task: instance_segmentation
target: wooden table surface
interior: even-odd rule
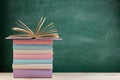
[[[53,78],[13,78],[12,73],[0,73],[0,80],[120,80],[120,73],[53,73]]]

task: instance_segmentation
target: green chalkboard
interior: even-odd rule
[[[15,33],[10,29],[14,26],[16,26],[15,22],[18,19],[22,20],[24,23],[28,25],[33,29],[33,31],[41,16],[45,16],[47,19],[44,25],[45,25],[51,22],[55,22],[54,23],[59,32],[60,37],[64,39],[61,41],[55,41],[54,44],[54,67],[53,71],[56,72],[120,72],[120,1],[118,0],[1,0],[1,5],[0,10],[1,8],[0,23],[0,54],[0,71],[12,71],[12,55],[13,57],[12,50],[12,40],[5,40],[5,37],[9,35]]]

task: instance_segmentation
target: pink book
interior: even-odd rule
[[[31,40],[33,39],[29,40],[25,39],[26,40],[20,40],[14,39],[13,42],[13,44],[52,44],[53,42],[53,40],[33,40],[35,39]]]
[[[28,59],[35,60],[37,59],[42,60],[40,59],[45,60],[49,60],[53,59],[53,54],[35,54],[37,55],[33,54],[14,54],[13,57],[15,59],[19,59],[23,60]]]
[[[44,70],[25,70],[19,69],[15,69],[13,70],[14,78],[51,78],[52,76],[52,69]]]

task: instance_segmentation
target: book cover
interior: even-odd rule
[[[53,54],[53,50],[14,50],[12,51],[16,54]]]
[[[24,40],[20,39],[22,40],[13,40],[13,44],[46,44],[50,45],[53,44],[53,40],[48,39],[50,40],[33,40],[35,39],[29,40]]]
[[[13,64],[52,64],[53,60],[18,60],[14,59],[13,62]]]
[[[12,67],[13,65],[13,69],[52,69],[52,64],[13,64]]]
[[[13,54],[13,59],[22,60],[52,60],[53,58],[53,54],[48,54],[50,53],[46,54],[36,54],[32,53],[34,54]]]
[[[47,45],[49,44],[45,45],[33,44],[13,44],[13,49],[16,50],[33,50],[31,49],[36,50],[53,50],[53,49],[52,45]]]
[[[52,76],[52,70],[50,69],[46,69],[42,70],[38,69],[34,70],[26,69],[27,70],[19,69],[14,69],[13,72],[14,77],[17,78],[51,78]]]

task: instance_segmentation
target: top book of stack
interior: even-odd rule
[[[53,23],[48,24],[47,26],[43,27],[42,26],[46,19],[47,18],[41,17],[41,18],[37,26],[35,31],[32,31],[27,25],[22,22],[23,21],[18,20],[18,23],[20,27],[13,27],[12,30],[20,32],[22,32],[22,34],[19,34],[11,35],[5,38],[8,39],[13,39],[16,40],[16,39],[20,40],[18,39],[23,40],[28,40],[32,39],[43,40],[62,40],[59,36],[57,32],[58,32],[55,28]]]

